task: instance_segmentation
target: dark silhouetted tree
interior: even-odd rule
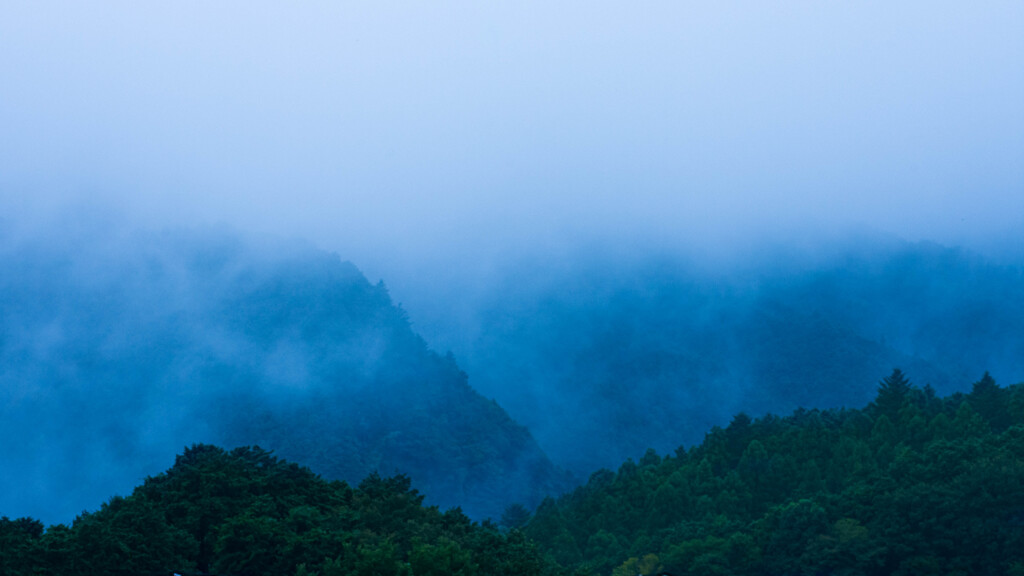
[[[1010,400],[1008,392],[999,386],[988,372],[986,371],[981,379],[973,384],[968,400],[976,412],[989,423],[994,431],[1003,431],[1009,426],[1011,419],[1008,411]]]
[[[884,415],[894,422],[898,421],[899,412],[910,395],[912,388],[911,383],[900,369],[895,368],[891,374],[880,381],[876,398],[874,404],[876,415]]]
[[[503,513],[499,524],[506,529],[519,529],[526,525],[529,520],[531,515],[529,510],[523,504],[515,503],[508,506]]]

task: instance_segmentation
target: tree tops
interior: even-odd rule
[[[305,468],[281,460],[264,450],[251,446],[228,451],[210,445],[195,445],[185,450],[167,472],[148,479],[128,497],[114,497],[97,511],[80,515],[71,526],[55,525],[44,531],[41,524],[31,519],[0,519],[0,572],[6,576],[79,574],[84,575],[214,574],[233,575],[383,575],[477,574],[538,575],[546,565],[534,546],[518,532],[502,533],[493,524],[475,524],[457,508],[445,512],[423,505],[423,498],[404,476],[386,478],[373,473],[354,488],[341,481],[327,482]]]
[[[918,389],[901,370],[895,370],[880,382],[876,399],[865,410],[798,410],[786,418],[769,415],[755,419],[739,414],[727,428],[712,428],[701,444],[661,458],[646,455],[638,463],[628,462],[616,472],[596,472],[586,486],[540,507],[525,530],[566,569],[585,567],[599,574],[636,573],[637,566],[661,567],[675,575],[814,574],[895,574],[940,573],[1007,574],[1024,568],[1024,384],[1002,388],[986,373],[968,393],[939,398],[927,387]]]

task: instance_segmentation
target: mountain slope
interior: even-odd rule
[[[282,460],[251,446],[228,451],[206,444],[185,449],[168,471],[147,479],[127,497],[115,497],[94,512],[80,514],[71,526],[57,525],[44,531],[41,523],[29,518],[0,518],[0,572],[7,576],[78,574],[85,576],[136,576],[142,574],[332,575],[491,574],[538,576],[545,564],[535,548],[518,533],[503,535],[492,525],[478,525],[456,509],[442,513],[435,507],[423,506],[423,496],[411,489],[407,477],[369,476],[354,489],[342,482],[327,482],[306,469]]]
[[[709,426],[726,424],[733,413],[789,412],[797,407],[820,408],[862,405],[873,398],[872,380],[898,365],[945,394],[987,369],[1001,378],[1024,379],[1024,267],[998,265],[966,252],[934,245],[862,242],[811,257],[771,251],[743,266],[701,267],[674,256],[579,254],[569,259],[508,264],[491,282],[477,287],[477,299],[451,305],[456,311],[431,320],[435,333],[458,354],[461,363],[474,377],[474,387],[498,400],[519,422],[527,425],[551,459],[581,475],[643,453],[649,446],[665,452],[682,443],[698,443]]]
[[[262,445],[330,477],[356,482],[373,471],[406,473],[441,506],[461,505],[470,515],[497,517],[509,502],[535,503],[542,495],[565,488],[565,477],[552,466],[525,428],[513,422],[499,406],[474,392],[453,359],[437,356],[411,329],[405,312],[393,305],[383,284],[371,285],[353,265],[300,243],[242,238],[230,231],[215,230],[160,233],[96,232],[4,245],[0,260],[0,434],[21,441],[0,447],[0,466],[11,472],[1,479],[5,513],[64,518],[155,470],[183,445],[196,442]]]
[[[966,393],[941,398],[910,383],[896,371],[879,386],[876,400],[863,410],[798,410],[787,418],[735,416],[727,428],[714,427],[699,445],[662,457],[650,450],[638,463],[628,459],[616,472],[605,470],[593,474],[587,484],[562,497],[542,503],[525,531],[567,569],[586,564],[598,573],[626,576],[664,570],[680,575],[849,574],[1018,574],[1024,565],[1024,383],[1002,389],[987,374]]]

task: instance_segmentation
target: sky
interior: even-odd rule
[[[0,5],[0,251],[9,231],[46,234],[76,226],[228,226],[247,232],[303,238],[356,264],[373,281],[385,279],[396,301],[407,305],[415,328],[442,351],[446,330],[474,324],[450,318],[472,313],[473,287],[497,261],[566,254],[588,243],[628,254],[680,249],[712,260],[774,242],[810,243],[875,234],[998,249],[1015,246],[1024,262],[1024,6],[1024,1],[644,1],[334,2],[1,0]]]
[[[1024,231],[1024,10],[1022,2],[454,2],[61,2],[6,0],[0,7],[0,208],[10,220],[26,222],[57,209],[74,214],[104,205],[146,225],[224,223],[248,230],[304,237],[357,263],[374,279],[423,262],[476,263],[510,252],[547,251],[597,238],[634,246],[685,245],[704,250],[755,243],[766,237],[811,236],[855,228],[949,243],[1002,241]]]

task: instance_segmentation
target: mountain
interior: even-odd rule
[[[497,517],[509,503],[535,504],[544,495],[566,488],[566,475],[555,469],[525,428],[513,421],[496,403],[476,393],[451,356],[438,356],[413,332],[406,314],[392,303],[384,284],[371,285],[352,264],[299,242],[244,237],[220,228],[149,233],[116,228],[73,230],[44,239],[7,239],[0,253],[0,435],[18,440],[0,446],[0,509],[9,514],[64,518],[157,470],[184,445],[201,442],[235,445],[258,444],[330,478],[357,482],[372,472],[406,474],[440,506],[460,506],[473,517]]]
[[[966,251],[932,244],[866,240],[812,251],[772,248],[739,263],[701,264],[673,254],[624,254],[610,250],[504,264],[488,281],[462,289],[443,307],[412,304],[411,309],[435,340],[454,350],[479,391],[496,398],[514,418],[528,427],[551,459],[581,476],[643,453],[649,447],[666,452],[681,443],[697,443],[710,426],[727,424],[733,413],[784,413],[797,408],[856,407],[872,400],[876,376],[898,366],[941,393],[950,393],[987,369],[1002,379],[1024,379],[1024,267],[997,263]],[[444,309],[434,319],[422,313]]]
[[[543,502],[524,530],[568,572],[581,566],[603,575],[628,576],[666,571],[678,575],[855,574],[901,575],[922,574],[1021,574],[1024,564],[1024,384],[1001,388],[987,373],[965,393],[940,398],[929,388],[919,388],[897,370],[879,384],[875,400],[863,409],[798,410],[788,417],[736,415],[727,427],[714,427],[700,444],[663,456],[650,450],[638,461],[628,460],[615,471],[594,472],[587,484],[568,494]]]
[[[596,471],[586,485],[556,499],[546,498],[532,516],[524,508],[516,513],[518,529],[500,532],[492,522],[474,523],[460,511],[428,507],[406,477],[371,474],[354,488],[341,481],[329,481],[254,446],[227,450],[196,444],[177,457],[171,469],[146,479],[126,497],[114,497],[97,510],[80,514],[71,525],[45,526],[36,519],[0,517],[0,573],[12,576],[49,574],[116,575],[285,574],[299,576],[491,574],[525,576],[562,574],[628,576],[663,572],[681,575],[847,574],[1020,574],[1024,563],[1024,384],[1001,388],[987,373],[965,393],[941,397],[895,370],[878,384],[875,400],[863,409],[798,410],[788,417],[736,415],[728,426],[712,428],[701,444],[663,456],[650,449],[638,463],[628,459],[617,471]]]
[[[410,487],[408,478],[371,475],[354,488],[343,482],[327,482],[304,467],[281,460],[258,448],[246,447],[227,451],[211,445],[194,445],[178,456],[170,470],[148,478],[127,497],[114,497],[95,512],[82,513],[71,526],[57,525],[44,530],[41,522],[30,518],[0,518],[0,573],[9,576],[76,574],[86,576],[229,574],[243,576],[270,574],[342,576],[368,574],[400,576],[458,574],[495,574],[513,576],[538,576],[546,564],[534,547],[518,532],[503,534],[492,524],[476,524],[455,508],[446,512],[423,505],[423,496]]]

